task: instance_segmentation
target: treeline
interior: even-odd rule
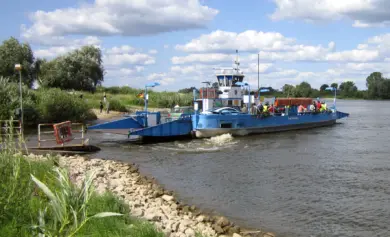
[[[25,43],[22,44],[16,39],[12,37],[4,41],[0,46],[0,76],[9,78],[10,82],[19,82],[19,77],[18,73],[15,69],[15,64],[21,63],[22,67],[21,73],[22,75],[22,81],[28,88],[32,87],[35,81],[42,87],[47,88],[58,88],[66,90],[72,89],[76,90],[93,91],[104,81],[104,71],[102,59],[102,54],[100,49],[93,46],[86,46],[50,60],[35,58],[32,50],[29,44]]]

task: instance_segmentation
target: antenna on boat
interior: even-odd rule
[[[233,69],[237,71],[238,74],[239,70],[239,64],[240,66],[238,55],[238,51],[236,48],[236,61],[235,59],[236,68]]]

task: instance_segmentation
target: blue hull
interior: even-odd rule
[[[263,117],[256,115],[243,114],[237,115],[194,115],[192,121],[195,134],[198,138],[210,137],[229,133],[235,136],[243,136],[251,134],[266,133],[284,131],[298,129],[311,128],[335,124],[336,120],[349,116],[349,114],[338,111],[333,113],[303,114],[305,115],[274,116]]]

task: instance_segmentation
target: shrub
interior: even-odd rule
[[[46,89],[37,91],[37,107],[41,117],[39,121],[52,123],[55,122],[59,122],[67,120],[74,122],[83,122],[87,120],[92,119],[90,109],[87,103],[82,99],[77,96],[74,96],[58,89]]]
[[[126,105],[124,105],[118,100],[114,99],[110,99],[108,100],[109,104],[109,109],[113,111],[127,112],[127,110],[125,106]]]
[[[15,110],[20,107],[20,99],[19,84],[10,82],[8,78],[0,77],[0,120],[8,120],[11,116],[15,118]],[[24,120],[25,124],[35,124],[39,118],[38,113],[35,108],[36,97],[35,97],[34,93],[25,86],[22,87],[23,97],[23,102]]]

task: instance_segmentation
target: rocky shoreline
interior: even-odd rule
[[[92,171],[95,172],[94,184],[98,193],[109,191],[115,194],[130,206],[132,216],[138,217],[147,220],[151,222],[168,237],[195,237],[195,233],[199,233],[206,237],[223,236],[228,236],[239,237],[243,236],[260,237],[275,237],[273,233],[256,230],[245,230],[236,225],[223,216],[210,216],[203,213],[194,206],[185,205],[176,200],[172,191],[165,190],[159,185],[155,179],[141,175],[136,165],[119,162],[111,160],[94,159],[78,156],[59,156],[59,166],[68,168],[71,177],[77,184],[81,183],[87,173]],[[28,157],[32,158],[32,154]]]

